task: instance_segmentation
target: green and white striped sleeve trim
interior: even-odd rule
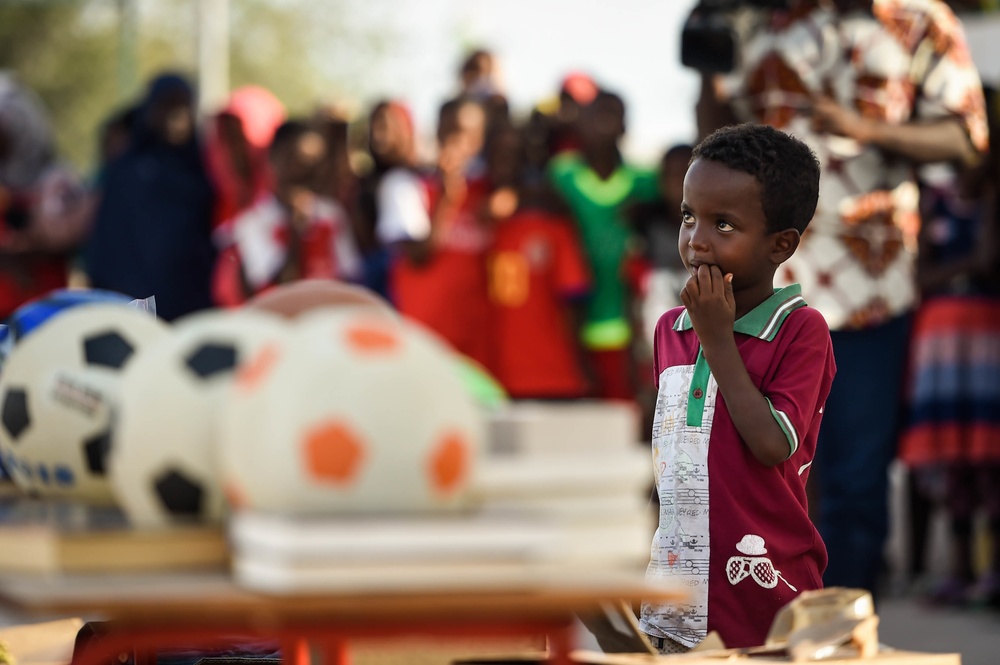
[[[787,414],[775,408],[769,399],[765,397],[771,412],[773,416],[789,442],[790,450],[787,459],[791,457],[796,451],[799,445],[799,437],[796,430]]]

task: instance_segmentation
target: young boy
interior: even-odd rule
[[[618,145],[625,135],[625,105],[620,97],[608,91],[600,91],[580,112],[577,125],[581,147],[579,152],[564,153],[551,161],[548,167],[551,182],[572,213],[590,266],[593,281],[582,336],[595,376],[597,398],[633,401],[636,395],[631,294],[622,272],[632,232],[625,212],[634,204],[655,199],[659,194],[655,171],[630,166],[623,159]]]
[[[486,116],[481,105],[467,98],[447,102],[440,108],[438,126],[438,169],[421,190],[420,185],[411,181],[408,195],[397,186],[394,201],[381,197],[378,224],[380,239],[394,249],[389,282],[392,300],[402,315],[420,322],[440,335],[457,351],[492,370],[493,341],[488,299],[485,255],[491,240],[491,231],[482,211],[490,187],[477,162],[484,141]]]
[[[571,399],[589,396],[590,387],[579,331],[585,298],[590,288],[589,270],[572,223],[546,206],[547,186],[543,179],[532,180],[523,168],[526,158],[522,132],[514,127],[496,131],[489,142],[487,166],[492,190],[488,207],[495,226],[493,242],[487,261],[495,345],[493,373],[513,399]]]
[[[805,487],[825,403],[835,371],[830,335],[823,317],[803,301],[798,284],[774,291],[774,271],[792,255],[817,206],[819,172],[817,159],[803,143],[773,128],[748,124],[720,129],[696,147],[684,181],[679,251],[690,276],[680,295],[683,306],[668,311],[658,320],[654,342],[654,365],[658,388],[652,435],[654,474],[660,502],[659,526],[654,537],[647,579],[679,583],[691,592],[690,604],[684,606],[643,604],[639,624],[662,654],[683,651],[698,644],[709,631],[717,630],[727,647],[762,645],[776,611],[802,591],[820,588],[827,557],[823,542],[808,516]]]
[[[316,193],[310,187],[317,167],[326,149],[322,136],[309,125],[292,119],[284,123],[276,131],[268,153],[274,176],[273,191],[260,198],[251,206],[218,228],[214,234],[221,250],[214,278],[213,289],[217,304],[234,307],[252,296],[278,284],[309,278],[360,281],[362,264],[346,213],[338,203]]]

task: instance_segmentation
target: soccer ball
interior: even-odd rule
[[[133,300],[129,296],[112,291],[97,289],[57,289],[22,305],[9,318],[10,333],[15,343],[25,337],[54,316],[74,307],[87,304],[112,303],[126,305]]]
[[[466,508],[470,500],[468,489],[484,439],[483,416],[459,377],[453,355],[442,342],[419,326],[401,319],[391,320],[361,309],[345,308],[314,313],[302,319],[286,343],[266,346],[240,370],[220,418],[221,465],[230,501],[240,507],[295,514],[338,513],[400,513],[450,511]]]
[[[364,287],[329,279],[305,279],[278,285],[253,297],[245,303],[245,308],[271,312],[290,319],[294,319],[318,309],[346,306],[353,307],[366,307],[377,313],[393,319],[398,316],[389,303],[373,291]]]
[[[106,475],[106,463],[114,411],[119,395],[121,373],[143,345],[167,334],[168,328],[163,322],[148,314],[116,304],[89,304],[76,307],[54,318],[15,346],[6,362],[0,382],[0,456],[16,484],[25,491],[48,496],[79,499],[90,503],[111,504],[114,500]]]
[[[123,375],[121,400],[110,460],[110,479],[117,499],[135,526],[154,527],[180,522],[219,522],[224,516],[225,503],[218,475],[215,451],[216,412],[231,382],[237,366],[264,344],[280,341],[287,333],[287,325],[276,316],[250,311],[213,312],[195,314],[176,322],[172,334],[145,349]]]
[[[4,361],[15,344],[55,316],[71,308],[86,304],[103,303],[115,303],[126,305],[132,301],[128,296],[116,292],[96,289],[57,289],[24,304],[14,311],[0,328],[0,364]]]

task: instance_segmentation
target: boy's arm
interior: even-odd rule
[[[718,267],[701,265],[697,275],[690,278],[681,293],[681,297],[703,349],[704,356],[725,400],[728,412],[739,434],[757,460],[768,466],[774,466],[786,460],[791,452],[788,439],[773,415],[768,401],[752,382],[740,355],[734,338],[735,304],[730,275],[723,275]]]

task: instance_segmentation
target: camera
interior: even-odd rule
[[[780,9],[789,10],[794,0],[701,0],[690,13],[683,26],[681,38],[681,61],[683,65],[703,72],[716,73],[730,72],[736,67],[739,40],[746,27],[746,21],[741,20],[744,10]]]

